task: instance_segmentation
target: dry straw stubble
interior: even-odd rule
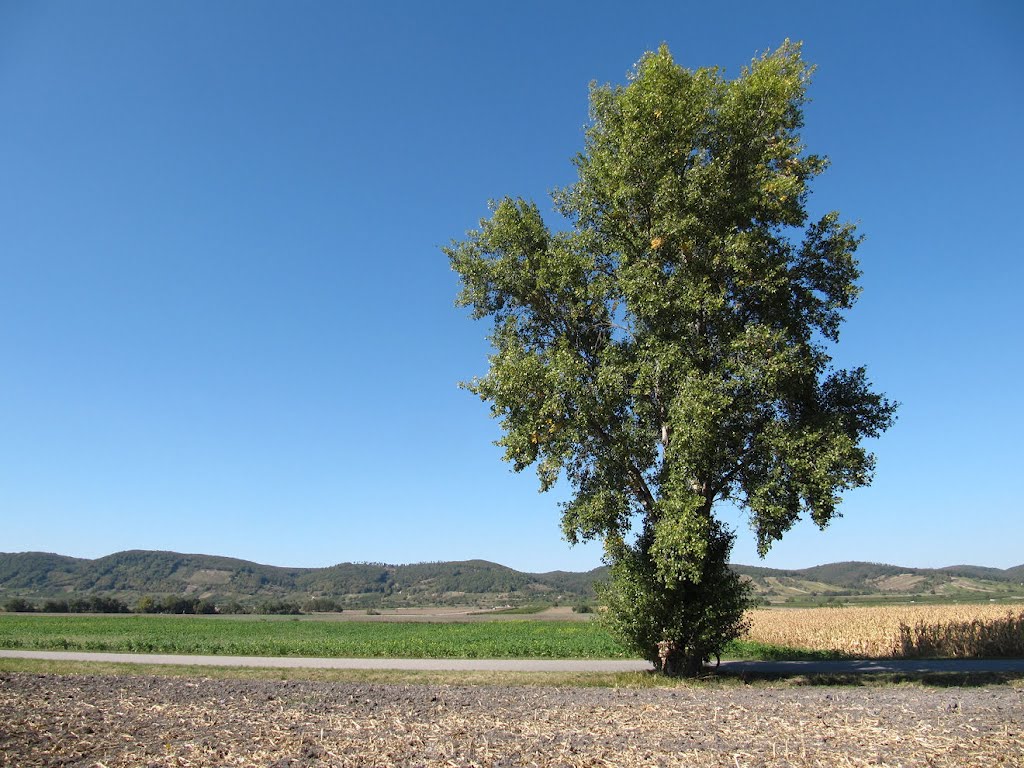
[[[952,657],[957,658],[988,657],[1024,657],[1024,612],[1017,606],[982,604],[960,605],[917,605],[792,609],[763,609],[750,612],[750,629],[745,639],[775,645],[819,651],[834,651],[857,657],[874,658]]]

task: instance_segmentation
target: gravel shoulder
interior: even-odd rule
[[[702,687],[646,690],[591,688],[395,685],[129,676],[0,673],[0,765],[126,768],[130,766],[452,766],[730,766],[979,766],[1024,765],[1024,689],[1007,686],[987,688],[848,687],[844,688]]]

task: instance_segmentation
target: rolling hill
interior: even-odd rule
[[[412,605],[458,603],[484,606],[593,599],[593,583],[605,569],[597,569],[589,574],[559,572],[532,575],[483,560],[403,565],[372,563],[343,563],[324,568],[284,568],[218,556],[135,550],[112,554],[92,561],[47,553],[0,553],[0,603],[15,597],[38,601],[50,598],[101,595],[120,599],[131,605],[144,595],[196,597],[216,601],[236,601],[245,604],[273,600],[303,601],[310,598],[329,598],[347,606]]]
[[[324,568],[282,568],[226,557],[168,552],[132,550],[92,560],[38,552],[0,553],[0,605],[13,597],[41,603],[45,599],[100,596],[115,598],[132,605],[145,595],[199,598],[217,603],[236,602],[246,605],[275,600],[302,602],[311,598],[327,598],[345,607],[362,608],[454,604],[491,606],[586,601],[595,599],[594,584],[605,576],[604,567],[587,572],[526,573],[484,560],[393,565],[378,563],[342,563]],[[751,580],[762,602],[797,605],[844,601],[931,599],[944,600],[1024,599],[1024,565],[1005,570],[966,565],[935,569],[920,569],[861,562],[842,562],[796,570],[733,565],[736,570]]]
[[[966,601],[1012,599],[1024,599],[1024,570],[1019,566],[1007,570],[965,565],[934,569],[924,569],[855,561],[835,563],[788,571],[736,565],[735,569],[752,580],[759,594],[770,603],[809,604],[824,602],[852,602],[905,600]]]

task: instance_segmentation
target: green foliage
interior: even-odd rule
[[[607,594],[630,642],[651,644],[657,638],[672,640],[686,657],[679,666],[691,672],[707,649],[730,639],[745,592],[724,566],[731,539],[713,515],[714,504],[726,499],[746,510],[762,555],[804,514],[824,528],[836,514],[841,492],[870,482],[875,459],[860,444],[890,426],[896,406],[871,390],[864,369],[834,370],[826,344],[837,343],[842,316],[859,294],[855,228],[833,212],[808,221],[809,182],[828,166],[825,158],[806,152],[799,133],[811,69],[801,58],[799,45],[787,42],[727,81],[719,69],[686,70],[676,65],[666,47],[642,57],[626,86],[594,86],[585,151],[577,157],[578,183],[553,195],[558,212],[573,225],[568,232],[552,232],[533,202],[504,198],[467,238],[444,249],[463,284],[457,303],[494,322],[489,372],[464,386],[488,402],[503,428],[504,457],[518,471],[534,465],[543,491],[564,476],[575,492],[563,508],[563,530],[569,541],[604,539],[613,580]]]
[[[88,597],[76,597],[66,600],[46,601],[44,611],[79,613],[129,613],[129,607],[122,601],[111,597],[100,595],[93,595]]]
[[[229,600],[216,605],[216,613],[223,615],[242,615],[251,613],[250,609],[245,606],[236,600]]]
[[[644,555],[648,548],[643,540],[633,547],[624,547],[613,556],[612,579],[599,591],[609,610],[602,617],[611,629],[625,644],[669,674],[697,675],[702,664],[713,656],[721,656],[729,641],[742,635],[748,627],[743,615],[751,603],[751,585],[727,566],[733,538],[716,520],[709,536],[701,573],[695,578],[676,579],[667,585],[652,558]]]
[[[280,600],[259,602],[254,613],[266,615],[298,615],[302,612],[300,608],[297,604],[288,601]]]
[[[309,598],[301,607],[303,613],[329,612],[338,613],[344,610],[334,599],[319,597]]]
[[[306,620],[161,616],[94,617],[90,616],[45,617],[5,614],[0,615],[0,648],[159,653],[326,657],[423,658],[625,658],[630,654],[595,622],[519,621],[513,620],[465,623],[392,623]]]
[[[211,601],[192,597],[168,596],[158,597],[147,595],[139,600],[136,607],[137,613],[166,614],[212,614],[217,612],[216,605]]]
[[[68,599],[51,599],[44,602],[41,611],[47,613],[129,613],[129,608],[123,601],[110,597],[98,595],[88,597],[80,597]],[[7,602],[5,610],[29,612],[37,610],[35,605],[27,600],[16,598]],[[17,608],[11,606],[22,606]]]
[[[26,552],[22,553],[8,553],[0,555],[0,584],[9,589],[29,589],[44,586],[59,589],[68,583],[70,575],[77,571],[85,561],[69,557],[49,553]]]
[[[21,598],[13,598],[6,601],[3,607],[5,612],[12,613],[20,613],[35,612],[35,605],[29,601]]]

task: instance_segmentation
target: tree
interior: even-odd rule
[[[7,612],[35,612],[35,605],[31,602],[23,598],[11,598],[4,603],[4,610]]]
[[[857,233],[834,212],[808,221],[809,182],[827,167],[826,158],[806,152],[799,135],[811,69],[801,58],[800,45],[789,42],[755,60],[733,81],[716,69],[684,70],[665,47],[642,57],[624,86],[592,86],[585,149],[575,160],[579,181],[552,194],[556,208],[572,228],[553,233],[534,202],[507,198],[491,205],[491,216],[444,250],[463,283],[457,303],[494,322],[489,372],[464,386],[488,402],[503,428],[504,457],[519,471],[535,465],[544,492],[563,476],[575,493],[562,507],[563,532],[570,543],[601,538],[612,575],[604,593],[613,625],[625,639],[671,674],[691,674],[741,630],[749,589],[727,565],[735,534],[716,518],[715,505],[726,500],[746,510],[762,556],[805,513],[822,529],[836,516],[841,492],[870,483],[875,459],[861,443],[890,427],[896,406],[872,390],[864,369],[834,370],[828,350],[838,341],[842,315],[858,297]]]

